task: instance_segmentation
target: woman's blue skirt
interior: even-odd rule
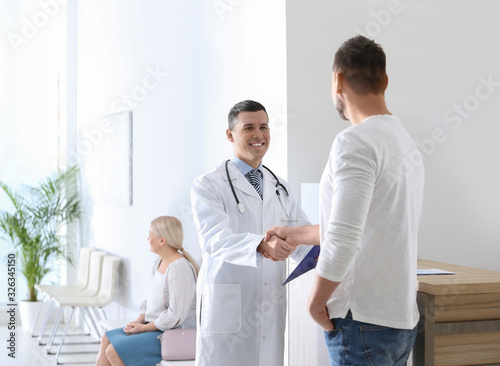
[[[163,333],[160,331],[154,331],[128,335],[124,332],[123,328],[119,328],[105,332],[107,337],[126,366],[154,366],[162,360],[161,353],[161,343],[157,336]]]

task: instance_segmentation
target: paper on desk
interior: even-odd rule
[[[451,275],[456,273],[452,272],[451,272],[438,269],[418,269],[417,271],[417,275]]]
[[[288,277],[283,284],[283,286],[289,282],[307,272],[316,267],[317,262],[316,260],[319,255],[320,250],[320,246],[316,245],[309,251],[303,259],[298,265],[295,269]]]

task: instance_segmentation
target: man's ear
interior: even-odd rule
[[[342,73],[338,72],[335,73],[336,85],[336,92],[339,93],[343,90],[342,89],[344,81],[344,77]]]
[[[384,92],[385,92],[388,86],[389,78],[388,80],[388,76],[386,73],[385,78],[384,82],[385,82],[384,88]]]
[[[228,128],[226,131],[226,136],[227,138],[230,142],[234,142],[233,133],[233,131],[232,130]]]

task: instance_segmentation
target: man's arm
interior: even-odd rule
[[[339,282],[330,281],[316,274],[312,290],[308,302],[308,309],[310,314],[314,321],[318,323],[325,331],[330,331],[334,329],[334,325],[330,319],[326,305],[328,300],[339,284]]]
[[[333,187],[327,226],[322,238],[321,252],[316,269],[316,277],[308,303],[308,309],[314,320],[326,330],[333,329],[326,306],[327,301],[346,275],[361,245],[368,213],[372,200],[377,169],[370,144],[365,141],[355,141],[355,136],[348,139],[341,138],[336,139],[332,148],[333,156],[326,168],[331,174],[331,183]]]
[[[274,227],[266,231],[266,240],[274,236],[278,237],[295,247],[298,245],[320,245],[319,225],[305,225],[307,226],[292,227],[288,227],[282,226]]]

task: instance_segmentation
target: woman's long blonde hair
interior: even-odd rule
[[[184,249],[182,245],[183,241],[183,234],[182,223],[176,217],[170,216],[162,216],[155,219],[151,222],[151,226],[153,230],[158,237],[164,237],[168,244],[172,247],[182,252],[185,257],[193,266],[195,269],[197,275],[199,271],[199,265],[189,253]]]

